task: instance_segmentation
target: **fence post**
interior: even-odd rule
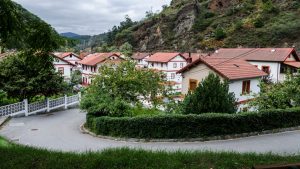
[[[64,96],[65,104],[65,109],[68,109],[67,96],[67,95]]]
[[[28,116],[28,112],[29,114],[28,109],[28,100],[26,99],[24,99],[25,111],[25,116]]]
[[[81,92],[78,93],[78,97],[79,103],[81,100],[81,96],[82,98],[81,93]]]
[[[50,112],[50,103],[49,98],[46,98],[47,106],[47,112]]]

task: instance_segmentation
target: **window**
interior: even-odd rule
[[[197,80],[191,79],[189,81],[189,91],[195,91],[196,87],[197,89],[198,81]]]
[[[262,71],[266,72],[264,73],[270,74],[270,67],[268,66],[262,66]]]
[[[180,63],[180,68],[183,68],[184,64],[185,63]]]
[[[154,63],[151,63],[151,66],[154,67]]]
[[[58,71],[62,76],[64,73],[64,67],[59,67],[58,70]]]
[[[173,63],[173,68],[177,68],[177,63]]]
[[[175,79],[175,73],[171,73],[171,79]]]
[[[163,63],[161,63],[161,67],[163,68]]]
[[[249,94],[250,92],[250,80],[246,80],[248,81],[243,81],[242,90],[242,94]]]

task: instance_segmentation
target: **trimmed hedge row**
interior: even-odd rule
[[[207,137],[256,132],[281,128],[295,127],[300,125],[300,108],[292,108],[294,109],[279,110],[281,109],[264,111],[257,113],[227,114],[219,114],[215,113],[196,115],[167,115],[163,116],[141,117],[94,117],[88,114],[86,126],[92,131],[98,135],[112,136],[130,138],[155,138],[159,139],[192,138],[203,138]]]

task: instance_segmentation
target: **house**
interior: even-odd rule
[[[178,73],[182,74],[183,79],[182,82],[182,94],[186,95],[190,91],[194,91],[197,87],[199,83],[203,80],[211,73],[212,73],[218,76],[223,80],[229,80],[229,91],[234,93],[238,103],[243,104],[253,98],[252,93],[260,93],[259,83],[261,78],[267,76],[268,74],[259,69],[255,66],[242,59],[238,58],[232,59],[217,57],[208,57],[202,58],[200,57],[177,72]],[[242,107],[240,105],[240,110]]]
[[[57,52],[53,54],[63,59],[72,63],[73,64],[78,65],[78,64],[82,59],[77,55],[71,52],[65,52],[63,53]]]
[[[176,72],[187,65],[187,61],[185,57],[182,54],[178,53],[156,53],[152,55],[147,59],[146,60],[148,63],[148,68],[153,69],[159,70],[160,71],[166,75],[166,80],[170,82],[172,82],[172,88],[174,91],[175,92],[179,92],[181,91],[181,87],[182,79],[181,74],[177,74]]]
[[[148,65],[147,58],[148,60],[151,55],[151,53],[134,53],[132,57],[131,58],[137,63],[137,67],[144,68],[146,68]]]
[[[70,81],[72,73],[77,67],[78,66],[69,61],[57,56],[58,55],[53,55],[54,59],[53,64],[57,72],[58,72],[63,76],[65,81]]]
[[[105,64],[116,65],[120,63],[123,59],[121,59],[119,55],[115,53],[93,53],[95,54],[90,54],[88,55],[81,61],[78,63],[81,65],[82,75],[82,84],[87,85],[91,84],[93,79],[93,76],[97,74],[98,70],[101,66]]]
[[[221,58],[234,59],[238,58],[242,59],[255,66],[259,69],[267,73],[273,82],[280,82],[284,81],[287,70],[291,70],[291,72],[296,72],[299,67],[300,69],[300,60],[294,48],[232,48],[223,48],[216,51],[212,56]]]

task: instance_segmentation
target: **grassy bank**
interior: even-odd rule
[[[158,168],[163,169],[173,169],[177,168],[179,169],[186,168],[191,169],[208,168],[237,169],[244,168],[242,169],[250,168],[254,165],[265,164],[282,164],[298,162],[300,161],[300,156],[288,156],[284,157],[275,155],[267,154],[262,155],[254,154],[223,153],[201,152],[174,152],[170,153],[164,152],[154,152],[139,150],[132,150],[124,148],[122,149],[111,149],[96,153],[84,153],[80,154],[55,152],[32,148],[18,145],[13,145],[0,138],[0,169],[6,169],[10,168],[19,169],[61,168],[68,169],[75,168],[92,169],[97,168],[102,169],[119,169],[124,168],[139,169],[143,168],[144,169]]]

